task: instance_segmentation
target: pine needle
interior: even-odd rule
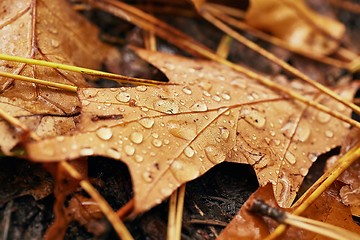
[[[170,196],[169,207],[168,221],[167,234],[167,240],[180,240],[181,238],[181,233],[182,221],[183,211],[184,201],[185,191],[186,185],[184,184]]]
[[[24,76],[10,73],[2,72],[0,72],[0,76],[6,77],[7,78],[11,78],[17,80],[19,80],[32,83],[55,88],[67,91],[75,92],[77,91],[77,87],[75,86],[64,84],[53,82],[45,80],[38,79]]]
[[[178,193],[177,189],[170,197],[169,206],[168,220],[167,231],[167,240],[175,240],[176,230],[176,209]]]
[[[4,54],[0,54],[0,60],[3,60],[29,64],[42,66],[74,72],[85,74],[101,78],[106,78],[121,83],[135,83],[145,85],[169,85],[169,83],[139,78],[135,78],[127,76],[116,74],[95,70],[86,68],[59,63],[52,62],[28,58],[17,56],[13,56]]]

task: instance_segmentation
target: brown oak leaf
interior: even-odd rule
[[[267,185],[259,188],[254,194],[253,193],[237,214],[221,233],[217,239],[250,239],[248,240],[264,239],[268,236],[270,232],[274,230],[278,223],[266,217],[261,217],[253,214],[248,211],[249,207],[255,199],[261,199],[271,206],[278,208],[271,186]],[[340,186],[334,184],[319,197],[301,216],[324,222],[349,230],[353,232],[360,233],[360,228],[353,220],[351,216],[350,209],[340,202],[339,193]],[[301,229],[292,227],[289,227],[282,236],[276,239],[328,239],[329,238]],[[282,210],[289,212],[291,212],[295,209],[289,208]]]
[[[290,205],[304,177],[317,156],[340,144],[348,130],[349,126],[329,115],[283,96],[233,70],[213,62],[196,60],[154,52],[139,50],[138,54],[163,71],[174,85],[162,86],[139,86],[131,88],[107,89],[83,88],[78,91],[82,104],[82,108],[79,132],[28,144],[27,149],[30,158],[37,161],[56,161],[70,159],[91,155],[101,155],[124,161],[128,166],[132,176],[135,196],[135,214],[144,211],[168,197],[179,185],[196,178],[217,164],[226,161],[251,164],[255,170],[260,184],[272,183],[277,200],[284,206]],[[298,82],[292,82],[292,86],[305,95],[348,115],[350,111],[346,107]],[[345,97],[351,97],[356,88],[350,87],[340,92]]]
[[[0,53],[75,65],[91,68],[98,68],[105,59],[111,48],[101,43],[97,38],[98,30],[85,19],[73,10],[65,1],[59,0],[50,1],[40,0],[2,0],[0,4]],[[0,77],[0,107],[12,116],[20,118],[23,123],[41,136],[52,136],[65,133],[74,128],[74,120],[64,116],[72,116],[78,114],[80,102],[75,94],[64,91],[6,78]],[[67,72],[57,69],[53,69],[14,62],[0,61],[0,71],[43,79],[49,81],[82,87],[88,86],[85,80],[80,74]],[[0,126],[2,134],[0,141],[1,150],[7,153],[19,140],[19,135],[1,119]]]
[[[340,190],[340,196],[342,201],[345,205],[350,206],[351,211],[354,216],[360,217],[360,161],[355,161],[349,168],[344,171],[342,175],[337,179],[345,184]],[[342,145],[340,156],[335,156],[331,158],[327,161],[327,168],[329,168],[337,161],[339,157],[343,155],[358,143],[360,139],[360,130],[354,127],[350,132],[346,139]],[[360,151],[359,148],[355,154],[360,155]]]

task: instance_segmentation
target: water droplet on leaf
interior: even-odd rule
[[[191,146],[187,146],[184,150],[185,157],[186,156],[190,158],[194,156],[195,152],[194,150]]]
[[[147,88],[146,86],[138,86],[137,85],[136,90],[140,92],[144,92],[148,89]]]
[[[96,134],[100,139],[105,140],[109,140],[113,135],[111,128],[106,127],[103,127],[99,128],[96,132]]]
[[[189,164],[190,166],[185,165],[182,160],[178,160],[178,159],[172,162],[170,166],[170,170],[171,170],[175,178],[180,182],[185,182],[194,179],[200,175],[200,173],[196,166],[193,166]]]
[[[255,109],[244,109],[243,111],[242,109],[241,115],[244,117],[245,121],[246,121],[255,127],[260,129],[264,127],[266,123],[266,119],[264,114]]]
[[[149,129],[153,127],[154,123],[155,122],[153,118],[143,118],[138,121],[144,128],[145,128]]]
[[[121,153],[116,150],[112,148],[110,148],[107,150],[107,154],[112,158],[116,159],[120,159],[121,157]]]
[[[191,106],[190,109],[194,111],[207,111],[207,109],[208,109],[206,104],[202,102],[197,102]]]
[[[133,132],[130,136],[130,140],[134,143],[139,144],[143,141],[143,134],[140,132]]]
[[[125,103],[129,102],[131,98],[130,96],[131,95],[125,92],[120,92],[122,93],[119,93],[116,97],[117,100],[121,102]]]
[[[168,129],[169,131],[173,136],[181,138],[186,140],[190,140],[196,137],[197,132],[196,131],[196,125],[192,123],[188,123],[177,121],[169,121],[167,124]]]
[[[144,181],[148,183],[151,183],[153,180],[152,173],[150,171],[146,171],[144,172],[143,172],[142,176]]]
[[[208,158],[212,163],[217,164],[222,162],[225,161],[226,157],[226,155],[218,148],[213,145],[209,145],[205,147],[205,153]]]
[[[94,150],[91,148],[82,148],[80,151],[80,155],[83,156],[90,156],[94,154]]]
[[[163,99],[156,101],[153,105],[155,110],[169,114],[175,114],[179,112],[179,107],[177,103],[175,101],[171,100],[164,100]]]
[[[294,165],[296,163],[296,159],[295,157],[291,152],[287,151],[285,155],[286,160],[292,165]]]
[[[135,161],[139,163],[143,162],[144,158],[143,160],[143,156],[139,155],[135,155],[134,160],[135,158]]]
[[[186,87],[185,87],[181,90],[186,94],[191,95],[192,93],[191,89],[190,89]]]
[[[330,121],[331,117],[329,114],[322,112],[318,112],[317,116],[317,120],[321,123],[326,123]]]
[[[154,139],[152,142],[152,144],[156,147],[161,147],[162,145],[162,141],[158,139]]]
[[[334,134],[332,131],[328,130],[326,131],[325,132],[325,136],[329,138],[331,138],[335,135]]]
[[[311,133],[311,129],[309,125],[307,123],[303,123],[297,127],[296,132],[294,138],[294,140],[298,140],[299,141],[304,142],[309,139]]]
[[[124,148],[125,153],[129,156],[130,156],[134,155],[135,151],[135,148],[134,147],[130,145],[126,145]]]

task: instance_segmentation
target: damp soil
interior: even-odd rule
[[[214,239],[239,210],[242,205],[257,188],[258,184],[255,173],[249,165],[229,163],[221,163],[196,180],[189,182],[186,186],[182,233],[182,239]],[[40,165],[14,158],[1,158],[0,163],[0,239],[42,239],[47,229],[54,218],[53,208],[54,202],[54,196],[52,192],[54,185],[51,175]],[[140,59],[128,49],[128,45],[143,45],[141,30],[104,12],[88,10],[81,13],[101,28],[101,38],[117,47],[121,55],[121,61],[115,68],[119,73],[130,76],[157,79],[161,81],[167,81],[166,77],[159,71]],[[131,178],[126,165],[119,161],[98,157],[90,157],[88,161],[89,177],[93,184],[114,209],[118,209],[133,197]],[[297,67],[310,76],[328,85],[334,85],[343,78],[354,79],[352,75],[339,69],[331,68],[273,46],[244,33],[255,42],[275,53],[283,59]],[[135,239],[166,239],[168,199],[144,214],[130,221],[125,221],[126,225]],[[198,18],[189,18],[178,16],[159,15],[158,17],[190,35],[210,48],[215,50],[223,34],[206,22]],[[284,75],[292,79],[277,66],[238,43],[233,42],[229,55],[229,59],[270,76]],[[67,229],[65,239],[117,239],[115,232],[105,218],[100,218],[90,226],[85,227],[73,221]],[[302,187],[303,191],[309,187],[323,172],[326,159],[337,152],[337,148],[329,154],[323,156],[314,164],[306,178]],[[346,23],[351,35],[359,36],[360,22],[357,16],[343,10],[337,10],[332,13]],[[157,40],[157,46],[159,50],[181,55],[190,56],[163,40]],[[117,84],[99,79],[96,83],[98,87],[115,87]],[[315,0],[313,6],[321,6],[321,0]],[[332,11],[335,9],[325,10],[321,11]],[[80,194],[87,195],[80,190]]]

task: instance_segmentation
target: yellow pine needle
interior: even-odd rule
[[[83,74],[110,79],[122,83],[136,83],[144,85],[168,85],[169,83],[150,80],[125,76],[96,70],[75,66],[65,64],[46,61],[28,58],[17,56],[13,56],[5,54],[0,54],[0,60],[12,61],[22,63],[27,63],[27,64],[43,66],[75,72]]]
[[[303,213],[325,190],[353,163],[360,158],[360,142],[359,142],[343,156],[329,169],[306,191],[303,195],[292,207],[297,207],[293,213],[295,215],[299,215]],[[286,230],[286,225],[281,224],[265,239],[268,240],[275,239],[278,237]]]
[[[0,76],[7,77],[5,78],[10,78],[14,79],[28,82],[32,83],[46,86],[73,92],[75,92],[77,91],[77,87],[72,85],[63,84],[54,82],[50,82],[50,81],[33,78],[15,74],[3,72],[0,72]]]
[[[185,196],[186,184],[183,184],[178,190],[178,195],[176,211],[176,216],[175,235],[175,240],[180,240],[181,238],[182,219],[183,215],[184,200]]]
[[[183,210],[185,193],[186,185],[184,184],[170,196],[169,207],[168,219],[167,234],[167,240],[180,240],[181,238],[181,232],[182,222]]]
[[[230,48],[232,42],[232,38],[230,36],[226,35],[224,36],[223,36],[220,42],[218,47],[217,48],[216,54],[220,57],[226,59],[228,56]]]
[[[340,227],[330,224],[303,217],[297,216],[292,214],[286,213],[285,216],[284,223],[303,229],[337,240],[351,240],[360,239],[360,235]]]
[[[169,206],[168,220],[167,233],[167,240],[171,240],[175,239],[175,234],[176,216],[176,208],[178,193],[177,189],[170,197]]]

